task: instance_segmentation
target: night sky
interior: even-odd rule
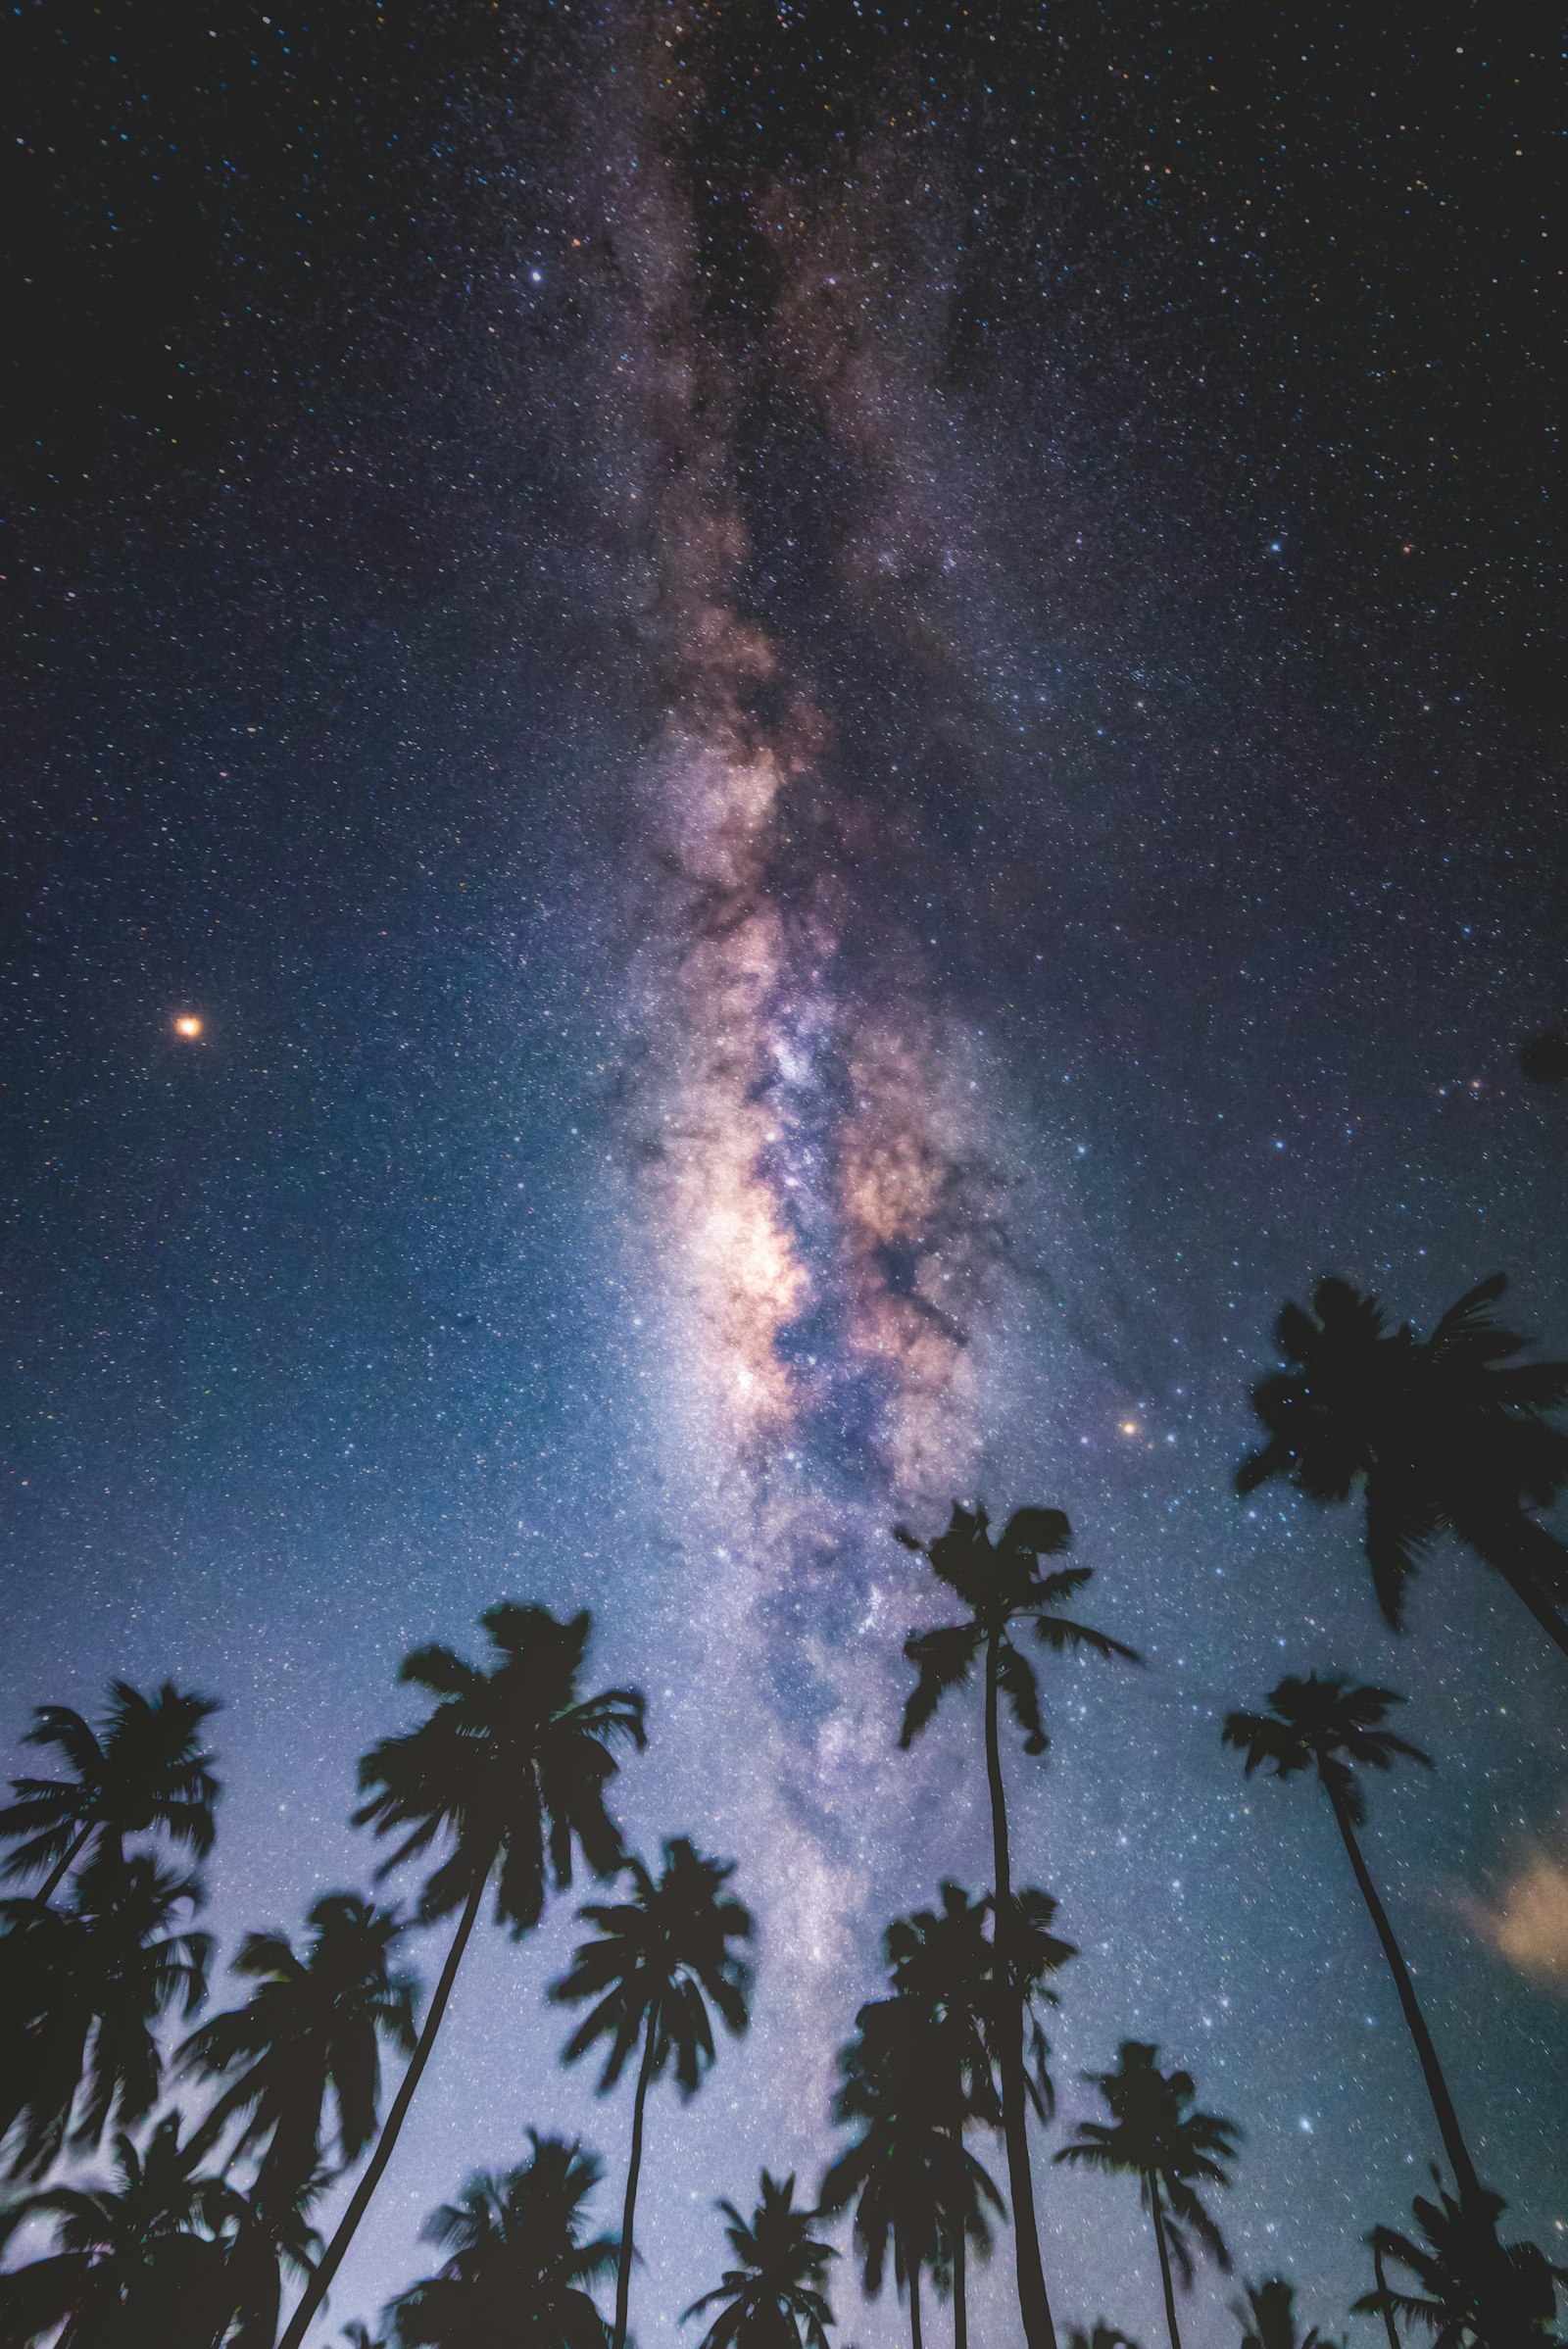
[[[1308,2321],[1343,2329],[1373,2222],[1401,2223],[1438,2148],[1418,2071],[1325,1804],[1305,1786],[1246,1785],[1217,1729],[1290,1666],[1392,1683],[1438,1770],[1373,1788],[1369,1841],[1484,2175],[1553,2257],[1568,2224],[1568,1750],[1563,1665],[1496,1577],[1445,1548],[1419,1578],[1402,1639],[1377,1616],[1352,1516],[1232,1490],[1278,1304],[1336,1269],[1421,1323],[1497,1267],[1526,1327],[1568,1347],[1564,1090],[1524,1081],[1518,1041],[1568,1014],[1558,423],[1562,305],[1546,156],[1560,86],[1500,11],[669,0],[60,4],[26,18],[36,106],[5,155],[7,498],[6,1653],[0,1743],[46,1698],[96,1711],[111,1673],[212,1690],[224,1786],[210,1913],[226,1950],[373,1863],[347,1821],[359,1752],[416,1714],[397,1663],[505,1595],[595,1611],[594,1681],[647,1688],[653,1743],[621,1780],[626,1832],[731,1855],[761,1928],[756,2024],[689,2109],[655,2091],[632,2325],[657,2349],[725,2262],[713,2198],[828,2157],[832,2053],[872,1985],[886,1919],[991,1871],[975,1706],[958,1703],[901,1757],[902,1638],[941,1607],[890,1524],[936,1530],[955,1493],[1068,1509],[1097,1622],[1145,1649],[1150,1669],[1047,1663],[1048,1762],[1010,1755],[1017,1872],[1056,1893],[1076,1959],[1052,2031],[1065,2122],[1125,2034],[1154,2039],[1247,2133],[1222,2217],[1240,2276],[1293,2275]],[[416,2225],[475,2169],[520,2158],[527,2125],[580,2130],[610,2165],[598,2216],[613,2226],[631,2104],[559,2069],[569,1899],[520,1947],[486,1931],[319,2339],[430,2269]],[[1057,2318],[1159,2333],[1158,2273],[1133,2187],[1052,2170],[1039,2156],[1045,2256]],[[905,2336],[892,2295],[862,2307],[842,2262],[841,2337],[878,2349]],[[1233,2341],[1231,2284],[1206,2273],[1189,2306],[1193,2349]],[[1008,2255],[976,2282],[981,2349],[1015,2337]]]

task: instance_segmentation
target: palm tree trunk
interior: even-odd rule
[[[1401,2349],[1393,2311],[1386,2298],[1388,2287],[1382,2250],[1375,2238],[1373,2244],[1373,2257],[1375,2279],[1378,2292],[1385,2296],[1382,2309],[1389,2349]]]
[[[1544,1593],[1568,1575],[1568,1550],[1545,1530],[1520,1511],[1499,1523],[1461,1512],[1454,1513],[1452,1523],[1461,1540],[1501,1575],[1553,1642],[1568,1654],[1568,1624]]]
[[[632,2131],[617,2270],[615,2311],[612,2349],[624,2349],[628,2327],[630,2273],[634,2251],[634,2214],[643,2152],[646,2098],[653,2075],[658,2012],[651,2009],[647,2018],[644,2049],[635,2091]]]
[[[1357,1883],[1394,1980],[1405,2019],[1418,2057],[1446,2156],[1457,2184],[1461,2203],[1472,2204],[1480,2194],[1480,2185],[1434,2045],[1388,1917],[1364,1861],[1343,1795],[1330,1779],[1322,1779]]]
[[[1170,2349],[1181,2349],[1181,2344],[1170,2263],[1157,2178],[1151,2176],[1146,2178],[1159,2262]]]
[[[96,1822],[89,1820],[73,1841],[63,1858],[59,1861],[35,1898],[40,1907],[47,1907],[72,1866],[94,1832]]]
[[[385,2120],[374,2150],[332,2237],[316,2268],[278,2344],[278,2349],[300,2349],[388,2164],[445,2013],[457,1975],[476,1920],[490,1873],[490,1862],[479,1867],[455,1933],[414,2052]]]
[[[920,2266],[917,2260],[909,2275],[909,2303],[911,2333],[911,2349],[923,2349],[922,2315],[920,2292]]]
[[[966,2235],[960,2213],[954,2239],[952,2261],[954,2319],[954,2349],[967,2349],[966,2268]]]
[[[1016,1992],[1012,1953],[1013,1924],[1008,1833],[999,1736],[999,1636],[994,1632],[988,1640],[986,1662],[985,1739],[993,1833],[996,1912],[993,1941],[1000,1991],[998,2010],[1004,2133],[1006,2153],[1018,2296],[1026,2349],[1056,2349],[1056,2339],[1043,2272],[1032,2184],[1023,2054],[1022,2011]]]

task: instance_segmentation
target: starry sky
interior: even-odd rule
[[[976,1713],[958,1706],[901,1757],[902,1638],[939,1612],[890,1523],[935,1529],[955,1493],[1066,1507],[1100,1623],[1143,1648],[1149,1668],[1049,1667],[1050,1760],[1010,1762],[1018,1874],[1053,1890],[1079,1950],[1052,2031],[1066,2121],[1123,2034],[1152,2038],[1247,2134],[1222,2216],[1241,2273],[1293,2275],[1308,2320],[1343,2328],[1373,2221],[1398,2222],[1437,2148],[1414,2062],[1325,1808],[1302,1786],[1244,1786],[1217,1725],[1291,1666],[1391,1682],[1438,1770],[1376,1789],[1369,1840],[1484,2174],[1548,2250],[1568,2221],[1568,1772],[1560,1661],[1485,1569],[1435,1554],[1397,1639],[1376,1615],[1351,1520],[1231,1490],[1277,1304],[1338,1269],[1421,1322],[1500,1266],[1528,1328],[1568,1342],[1563,1096],[1520,1077],[1517,1042],[1568,1012],[1556,390],[1562,251],[1549,232],[1550,65],[1494,13],[1436,6],[1413,31],[1348,8],[711,0],[295,0],[137,10],[68,0],[30,20],[33,117],[8,151],[7,529],[6,1649],[0,1742],[45,1698],[94,1708],[112,1672],[212,1690],[225,1784],[210,1915],[226,1947],[370,1868],[347,1822],[357,1754],[415,1711],[393,1684],[401,1655],[509,1595],[595,1611],[597,1679],[647,1688],[653,1744],[621,1781],[630,1839],[681,1833],[729,1857],[761,1925],[756,2024],[690,2109],[655,2092],[632,2323],[655,2349],[723,2262],[713,2198],[826,2158],[832,2071],[891,1914],[990,1875]],[[582,2131],[619,2180],[630,2110],[558,2068],[564,2022],[541,1998],[573,1940],[567,1900],[522,1947],[485,1934],[319,2339],[425,2271],[419,2217],[538,2126]],[[1132,2190],[1047,2169],[1041,2222],[1056,2318],[1158,2334],[1158,2276]],[[845,2262],[836,2286],[847,2341],[902,2339],[892,2296],[862,2307]],[[1004,2255],[974,2284],[980,2341],[1013,2337]],[[1235,2338],[1222,2278],[1189,2304],[1194,2349]]]

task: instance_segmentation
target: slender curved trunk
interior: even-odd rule
[[[1373,2259],[1376,2286],[1379,2293],[1385,2295],[1382,2310],[1389,2349],[1402,2349],[1393,2312],[1386,2298],[1388,2288],[1382,2251],[1375,2239],[1373,2245]]]
[[[634,2253],[634,2215],[643,2153],[646,2098],[653,2075],[658,2014],[650,2010],[645,2029],[645,2044],[635,2091],[632,2131],[617,2270],[615,2308],[612,2349],[624,2349],[628,2327],[630,2272]]]
[[[990,1635],[986,1655],[985,1738],[994,1846],[996,1969],[1002,1993],[998,2001],[1004,2136],[1006,2154],[1018,2295],[1026,2349],[1058,2349],[1041,2261],[1028,2140],[1021,2004],[1016,1995],[1012,1944],[1013,1921],[1008,1832],[999,1737],[999,1634]]]
[[[966,2238],[961,2217],[954,2240],[952,2263],[954,2317],[954,2349],[967,2349],[966,2268]]]
[[[1450,1517],[1459,1539],[1498,1572],[1551,1639],[1564,1653],[1568,1655],[1568,1623],[1545,1593],[1568,1577],[1568,1549],[1544,1529],[1521,1511],[1498,1521],[1455,1510]]]
[[[277,2349],[301,2349],[308,2329],[318,2312],[389,2162],[412,2100],[434,2044],[464,1954],[469,1941],[490,1875],[490,1861],[479,1869],[452,1940],[416,2047],[383,2125],[373,2152],[343,2216],[292,2314]]]
[[[1149,2174],[1144,2180],[1150,2197],[1150,2204],[1159,2262],[1170,2349],[1181,2349],[1172,2276],[1157,2177]]]
[[[34,1897],[40,1907],[47,1907],[75,1860],[94,1832],[95,1822],[89,1821],[80,1831],[65,1854],[50,1874],[45,1884]]]
[[[909,2303],[911,2333],[911,2349],[923,2349],[922,2313],[920,2293],[920,2268],[917,2260],[911,2270],[909,2279]]]
[[[1455,2178],[1461,2203],[1474,2203],[1481,2188],[1439,2060],[1405,1965],[1381,1899],[1372,1881],[1342,1795],[1329,1779],[1321,1778],[1360,1890],[1391,1972],[1424,2078],[1447,2159]]]

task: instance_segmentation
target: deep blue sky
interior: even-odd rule
[[[1328,1820],[1304,1788],[1243,1788],[1216,1726],[1292,1663],[1391,1680],[1439,1771],[1376,1792],[1372,1845],[1486,2174],[1548,2249],[1567,2219],[1562,1666],[1483,1568],[1435,1555],[1399,1642],[1378,1621],[1350,1523],[1230,1493],[1277,1304],[1337,1268],[1422,1322],[1496,1266],[1544,1340],[1568,1339],[1563,1099],[1519,1077],[1517,1041],[1567,1012],[1555,400],[1560,247],[1548,236],[1546,60],[1444,8],[1410,41],[1318,7],[1264,24],[1207,9],[438,8],[53,10],[35,30],[37,122],[13,156],[8,817],[18,906],[8,986],[6,1741],[44,1698],[93,1706],[112,1672],[219,1693],[225,1792],[211,1909],[226,1944],[370,1866],[346,1825],[356,1755],[405,1714],[397,1660],[505,1594],[595,1609],[598,1673],[648,1688],[654,1746],[623,1781],[627,1828],[733,1853],[763,1923],[757,2028],[688,2112],[658,2108],[634,2326],[653,2349],[720,2264],[712,2198],[827,2155],[826,2086],[891,1913],[988,1870],[971,1716],[896,1754],[901,1638],[930,1607],[885,1526],[967,1491],[1068,1507],[1101,1620],[1146,1648],[1148,1672],[1057,1671],[1049,1764],[1013,1763],[1020,1857],[1080,1945],[1054,2033],[1065,2113],[1124,2033],[1155,2038],[1248,2132],[1224,2217],[1242,2272],[1290,2272],[1325,2327],[1365,2284],[1361,2232],[1399,2216],[1435,2148],[1413,2062]],[[477,1948],[393,2173],[334,2295],[332,2330],[418,2274],[417,2218],[539,2124],[581,2129],[619,2178],[628,2115],[556,2068],[561,2023],[539,1997],[570,1943],[566,1902],[532,1943]],[[1042,2208],[1057,2317],[1157,2331],[1157,2279],[1133,2196],[1043,2170]],[[1196,2349],[1234,2337],[1222,2282],[1193,2302]],[[859,2310],[845,2267],[846,2338],[900,2338],[895,2308]],[[1010,2338],[999,2257],[977,2337]]]

